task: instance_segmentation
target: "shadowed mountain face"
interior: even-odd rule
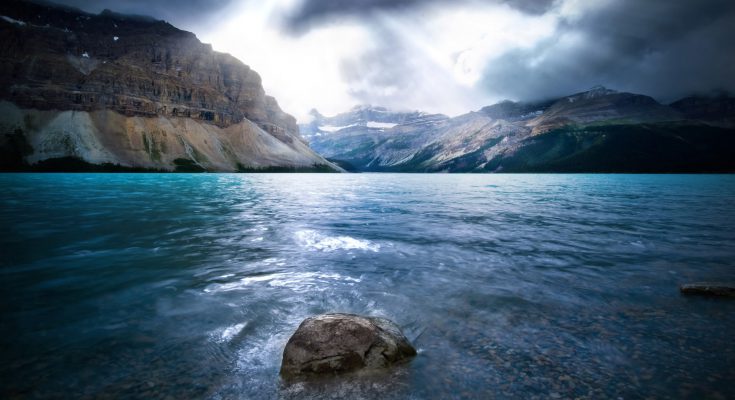
[[[309,138],[312,147],[326,157],[358,171],[449,172],[712,172],[735,171],[735,102],[729,97],[708,98],[690,97],[666,106],[645,95],[617,92],[600,86],[588,91],[545,102],[525,103],[506,101],[458,117],[437,119],[420,124],[408,122],[377,130],[359,124],[318,131]]]
[[[708,124],[729,127],[735,126],[735,98],[723,95],[712,97],[687,97],[670,104],[671,107],[683,114],[686,118],[706,121]]]
[[[598,86],[588,91],[565,97],[552,103],[549,108],[527,124],[537,133],[572,124],[583,125],[602,121],[621,124],[681,120],[681,114],[669,107],[660,104],[651,97],[638,94],[618,92]]]
[[[145,17],[120,15],[108,11],[95,15],[68,8],[18,1],[5,1],[0,6],[0,36],[3,44],[0,50],[0,147],[3,169],[76,169],[78,165],[116,166],[124,168],[229,171],[257,169],[335,169],[332,165],[311,150],[299,135],[295,119],[281,110],[275,99],[265,94],[258,74],[230,55],[213,51],[210,45],[201,43],[194,34],[180,30],[164,22]]]

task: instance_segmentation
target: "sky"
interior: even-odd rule
[[[201,41],[212,44],[214,49],[234,55],[261,75],[266,93],[275,96],[283,109],[306,123],[313,107],[325,115],[333,115],[357,105],[368,104],[402,110],[418,110],[455,116],[506,99],[518,101],[541,100],[576,93],[599,84],[617,90],[647,94],[665,103],[685,96],[735,90],[735,0],[282,0],[57,0],[62,3],[95,13],[107,8],[119,12],[150,15],[196,34]]]

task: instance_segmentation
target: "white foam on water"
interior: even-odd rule
[[[372,243],[370,241],[358,239],[348,236],[327,236],[313,230],[300,230],[295,233],[295,237],[298,244],[310,250],[329,252],[339,250],[360,250],[376,252],[380,251],[380,245]]]
[[[234,337],[240,333],[247,325],[247,323],[240,323],[225,328],[216,330],[209,335],[215,341],[219,343],[223,343],[231,341]]]
[[[362,281],[359,279],[341,275],[336,273],[297,273],[295,274],[281,274],[281,276],[274,279],[269,282],[269,285],[275,287],[283,287],[298,290],[305,289],[309,287],[318,287],[318,290],[325,290],[327,286],[319,284],[320,282],[333,281],[340,281],[345,282],[349,285]]]
[[[362,281],[360,279],[333,273],[299,272],[292,273],[290,272],[282,272],[242,278],[238,281],[234,282],[219,284],[213,284],[204,289],[204,293],[215,293],[249,289],[256,285],[261,284],[273,287],[285,288],[300,292],[310,290],[317,290],[322,291],[327,289],[331,285],[325,285],[326,282],[342,282],[351,286]]]
[[[281,353],[292,332],[283,331],[285,332],[273,332],[265,337],[257,337],[253,338],[255,345],[245,347],[241,349],[238,365],[238,369],[245,370],[252,368],[252,364],[266,365],[270,364],[274,366],[278,365],[280,360],[277,356]]]

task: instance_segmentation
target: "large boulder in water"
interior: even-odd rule
[[[416,351],[396,324],[384,318],[335,313],[315,316],[304,320],[289,340],[284,350],[281,368],[281,374],[287,377],[302,375],[333,374],[361,370],[379,370],[404,361],[416,355]]]

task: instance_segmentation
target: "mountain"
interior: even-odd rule
[[[0,138],[0,168],[4,170],[194,170],[217,171],[276,170],[332,170],[339,169],[313,151],[301,137],[295,119],[281,110],[274,98],[265,94],[258,74],[233,56],[213,51],[210,45],[201,43],[194,34],[180,30],[165,22],[146,17],[123,15],[107,11],[94,15],[70,8],[43,3],[7,0],[0,5]]]
[[[350,111],[331,117],[325,117],[315,109],[311,111],[311,123],[298,125],[302,134],[307,140],[337,132],[344,133],[358,131],[377,133],[390,129],[398,125],[412,125],[417,126],[428,125],[447,120],[449,117],[439,114],[429,114],[417,111],[392,111],[382,107],[375,107],[367,105],[353,107]]]
[[[725,94],[719,94],[714,96],[692,96],[684,98],[670,104],[672,108],[678,111],[687,118],[705,121],[709,124],[726,127],[735,127],[735,98]]]
[[[624,124],[679,120],[683,117],[675,110],[659,103],[651,97],[639,94],[619,92],[599,86],[595,86],[588,91],[561,98],[554,102],[541,114],[528,124],[536,132],[542,132],[572,124],[582,125],[604,121],[608,123]]]
[[[520,102],[504,101],[458,117],[433,120],[419,126],[400,123],[390,128],[377,131],[362,128],[346,127],[311,138],[312,147],[326,157],[360,171],[447,172],[712,172],[735,171],[735,135],[732,98],[689,98],[666,106],[645,95],[615,91],[602,87],[595,87],[587,91],[556,99],[539,102]]]
[[[442,126],[450,118],[440,114],[431,114],[415,111],[400,112],[388,110],[382,107],[358,106],[347,112],[329,118],[323,116],[315,110],[311,112],[313,119],[309,124],[300,125],[301,131],[314,150],[349,170],[354,170],[353,162],[358,166],[398,162],[414,148],[422,143],[436,127]],[[389,152],[376,149],[381,145],[392,148],[392,158],[388,161],[375,160],[375,153],[379,152],[385,158]]]

